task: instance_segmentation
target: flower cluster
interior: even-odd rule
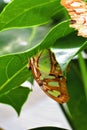
[[[87,38],[87,3],[82,1],[83,0],[61,0],[61,3],[67,10],[68,11],[71,18],[71,22],[70,27],[72,27],[76,29],[77,31],[78,29],[78,36],[82,36]]]

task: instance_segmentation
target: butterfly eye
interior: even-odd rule
[[[61,5],[63,5],[67,10],[71,18],[71,22],[70,27],[75,28],[77,31],[78,29],[78,36],[80,36],[87,37],[87,3],[81,0],[61,0]]]
[[[42,90],[50,97],[56,101],[60,103],[62,103],[67,102],[69,98],[66,87],[66,78],[63,76],[62,71],[60,67],[55,58],[54,54],[49,50],[44,50],[42,51],[34,57],[31,58],[29,64],[29,69],[31,68],[33,74],[35,79]]]

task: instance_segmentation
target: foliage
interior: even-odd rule
[[[85,50],[86,50],[87,46],[86,38],[81,37],[77,36],[77,32],[73,29],[69,27],[70,21],[70,19],[67,12],[65,8],[60,5],[60,0],[33,0],[35,1],[29,0],[24,0],[26,1],[18,0],[13,0],[8,4],[3,4],[1,1],[0,5],[1,9],[0,20],[0,72],[0,102],[3,103],[11,105],[16,110],[19,115],[21,110],[21,109],[28,96],[31,91],[26,85],[26,88],[21,86],[21,84],[27,80],[31,82],[33,82],[33,78],[32,73],[27,67],[28,62],[31,57],[35,55],[40,51],[44,49],[50,48],[54,53],[58,62],[60,65],[64,73],[66,72],[66,69],[70,63],[71,59],[72,61],[70,71],[68,72],[67,79],[68,93],[69,91],[70,98],[69,102],[65,105],[68,107],[62,106],[61,107],[73,129],[80,130],[87,129],[86,119],[87,115],[86,113],[87,105],[87,87],[86,83],[87,73],[87,69],[86,62],[84,62],[84,59],[80,53]],[[74,61],[73,60],[74,57],[79,54],[79,58]],[[5,8],[2,10],[3,6]]]

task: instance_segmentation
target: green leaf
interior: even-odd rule
[[[10,2],[2,12],[0,16],[0,30],[7,29],[7,28],[20,27],[29,27],[37,25],[45,24],[52,20],[53,15],[61,9],[62,7],[59,0],[43,0],[45,1],[39,0],[33,0],[35,1],[28,0],[24,1],[20,0],[15,0],[11,2]]]
[[[23,87],[19,87],[19,88],[14,89],[7,93],[2,96],[0,96],[0,103],[4,103],[10,105],[15,109],[19,116],[22,107],[28,96],[31,90],[28,88]]]
[[[66,36],[75,30],[73,30],[73,29],[69,27],[69,20],[65,20],[67,21],[64,21],[58,24],[51,29],[42,42],[41,42],[36,46],[36,50],[38,48],[40,50],[52,47],[53,45],[54,47],[55,42],[59,39],[64,37],[65,36]]]
[[[51,28],[52,27],[48,25],[50,24],[46,25],[45,25],[37,27],[33,27],[32,33],[30,37],[29,36],[29,40],[28,43],[29,41],[28,49],[33,47],[42,41],[47,34]]]
[[[87,121],[86,123],[87,115],[87,100],[85,95],[84,86],[82,79],[82,75],[80,70],[79,69],[78,63],[76,60],[74,63],[73,62],[70,70],[68,74],[67,81],[68,79],[67,83],[68,81],[67,87],[68,85],[68,90],[70,97],[70,99],[67,105],[69,110],[71,122],[73,123],[75,129],[73,130],[86,130],[87,128]]]
[[[34,78],[33,73],[30,77],[29,75],[28,81],[32,84],[33,84]]]
[[[24,51],[28,50],[28,49],[33,47],[35,45],[39,43],[45,36],[50,28],[51,27],[45,26],[39,26],[41,27],[36,27],[24,29],[15,29],[7,30],[0,32],[0,55],[11,53],[23,52]]]
[[[0,55],[6,54],[9,53],[22,52],[28,49],[30,44],[29,39],[31,38],[32,32],[33,29],[31,28],[29,29],[16,29],[8,30],[0,32]]]
[[[63,71],[65,71],[68,65],[73,58],[74,57],[80,52],[85,49],[87,48],[87,43],[85,38],[77,36],[76,33],[77,32],[73,32],[68,35],[57,40],[51,50],[54,52],[57,60],[60,64],[61,67]]]
[[[28,78],[31,74],[32,73],[28,70],[27,66],[28,62],[28,56],[27,58],[25,54],[18,55],[14,54],[15,55],[9,55],[0,57],[0,95],[1,97],[3,93],[4,94],[10,91],[14,88],[16,88],[20,86],[20,84],[22,84],[25,80],[29,79]]]

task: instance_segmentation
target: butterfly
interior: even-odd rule
[[[67,10],[71,18],[71,22],[70,27],[72,27],[76,29],[77,31],[78,29],[78,36],[81,36],[87,38],[87,3],[81,0],[61,0],[61,5],[63,5]]]
[[[69,98],[68,93],[66,87],[66,78],[64,77],[61,69],[60,66],[56,60],[54,53],[49,50],[50,49],[46,49],[41,51],[37,54],[37,55],[31,58],[29,62],[28,68],[32,70],[33,75],[36,81],[42,90],[50,97],[54,100],[58,102],[59,103],[63,103],[67,102]]]

